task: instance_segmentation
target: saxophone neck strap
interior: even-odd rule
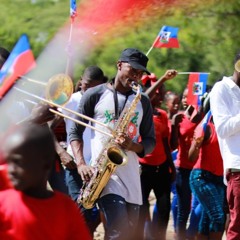
[[[121,112],[124,108],[128,99],[129,95],[133,94],[132,93],[132,91],[126,94],[125,96],[125,100],[121,111],[120,112],[118,99],[117,92],[117,91],[113,85],[113,89],[114,103],[115,111],[114,120],[117,121],[119,117]]]

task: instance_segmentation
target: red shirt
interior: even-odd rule
[[[12,188],[11,182],[9,180],[7,174],[7,164],[0,164],[0,191],[7,189]]]
[[[179,142],[177,159],[175,165],[178,167],[189,169],[192,169],[194,164],[194,163],[188,160],[188,154],[193,136],[194,130],[197,124],[196,123],[192,123],[187,117],[185,114],[182,121],[179,125],[179,131],[178,138],[179,136],[178,142]]]
[[[166,111],[165,111],[161,109],[156,109],[158,114],[154,115],[153,116],[154,127],[155,127],[156,144],[155,148],[152,153],[147,155],[143,158],[141,158],[139,159],[140,163],[156,166],[161,164],[165,162],[166,160],[166,155],[162,139],[165,138],[169,138],[170,130],[169,132],[168,121],[168,117]]]
[[[59,192],[54,192],[54,196],[46,199],[33,198],[13,189],[10,189],[0,192],[0,239],[9,240],[49,240],[88,240],[92,239],[89,233],[79,209],[77,207],[75,203],[67,196]]]
[[[203,142],[202,146],[200,150],[198,159],[193,168],[195,169],[199,169],[206,170],[218,176],[223,176],[223,162],[220,151],[216,132],[214,125],[210,122],[208,125],[211,129],[211,135],[209,140],[204,142]]]

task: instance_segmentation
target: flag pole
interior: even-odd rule
[[[151,47],[146,54],[147,57],[148,55],[151,51],[153,48],[153,46],[151,46]]]
[[[70,27],[69,37],[67,45],[67,60],[65,73],[68,75],[70,75],[69,70],[71,58],[72,53],[72,49],[70,48],[72,48],[71,44],[72,40],[72,36],[73,24],[73,18],[71,18],[71,22]]]
[[[76,0],[70,0],[70,20],[71,18],[70,29],[69,36],[66,49],[67,53],[67,60],[65,72],[66,74],[71,76],[72,78],[73,72],[73,68],[72,64],[70,64],[72,60],[72,38],[73,28],[74,20],[77,15],[77,9]],[[71,75],[70,73],[70,66],[71,68]]]
[[[177,74],[181,75],[188,74],[199,74],[199,72],[178,72]],[[203,74],[211,74],[206,72],[207,73],[204,72],[200,72]]]

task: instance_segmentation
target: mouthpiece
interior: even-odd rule
[[[136,82],[132,81],[131,84],[132,90],[136,93],[141,92],[141,85],[137,84]]]

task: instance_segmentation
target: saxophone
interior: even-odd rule
[[[117,166],[122,166],[126,164],[128,160],[128,158],[126,154],[114,140],[114,137],[121,133],[126,133],[129,124],[136,108],[137,104],[141,98],[141,86],[136,84],[132,81],[132,89],[136,94],[130,106],[125,106],[119,118],[115,128],[113,131],[113,136],[108,139],[104,147],[97,158],[94,162],[92,166],[94,168],[94,172],[90,180],[91,181],[84,181],[82,188],[80,190],[80,194],[77,200],[77,202],[83,206],[84,208],[89,209],[93,207],[96,201],[99,197],[104,187],[105,187],[114,171],[115,171]]]

